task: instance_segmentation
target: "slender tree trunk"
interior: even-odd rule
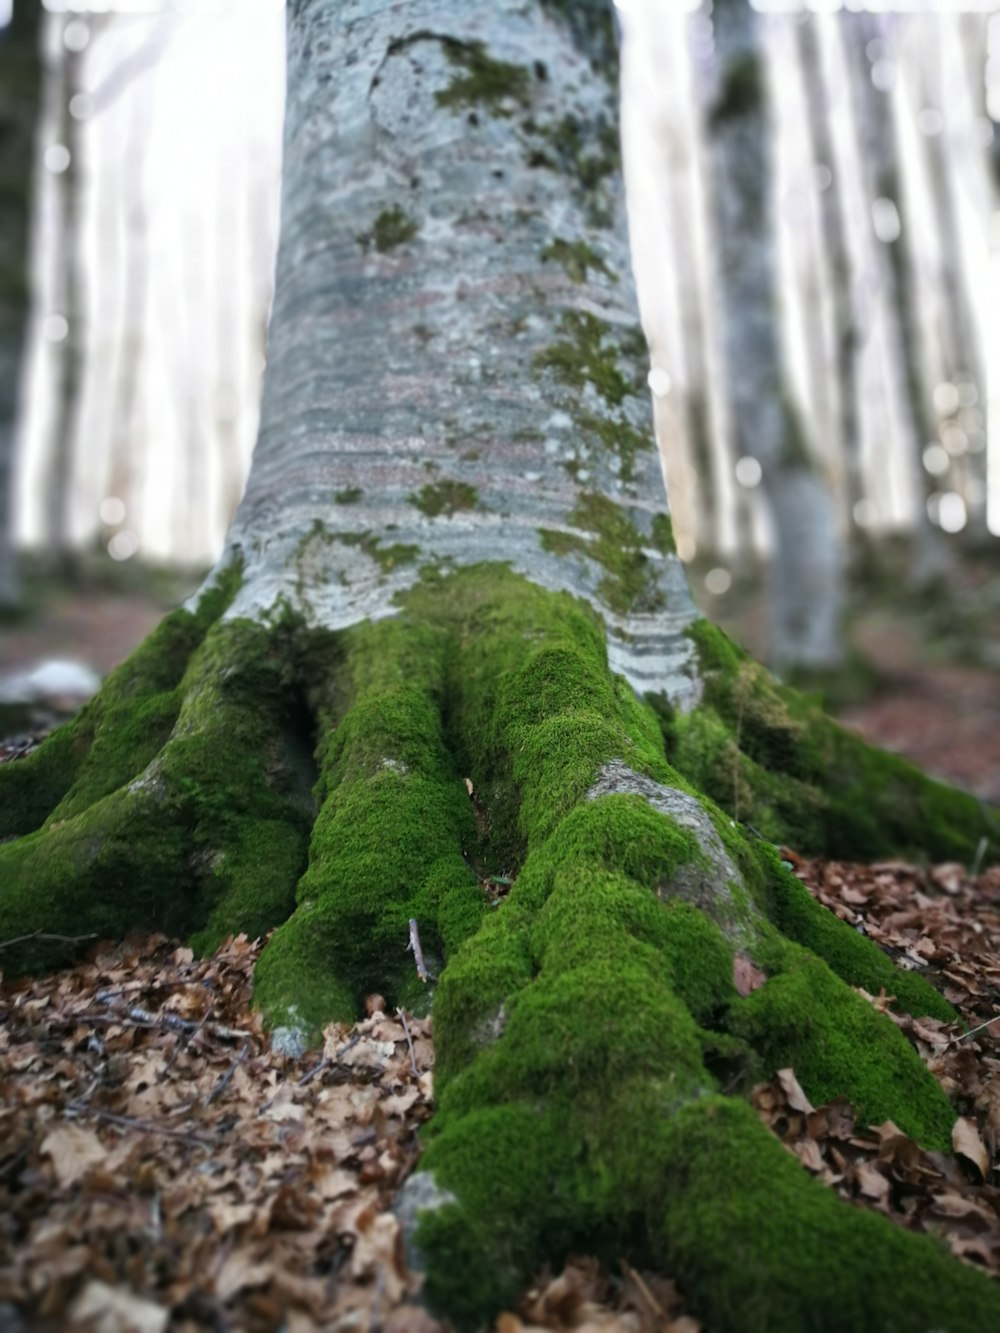
[[[814,667],[836,664],[842,651],[839,622],[842,602],[841,557],[832,501],[809,440],[810,424],[797,418],[779,348],[775,282],[775,242],[771,210],[768,129],[759,18],[744,0],[723,0],[714,10],[718,85],[711,112],[715,202],[721,269],[726,371],[739,452],[759,460],[773,528],[772,654],[779,664]]]
[[[911,840],[966,855],[986,823],[980,807],[841,732],[692,614],[680,567],[672,555],[634,328],[614,134],[615,32],[604,6],[467,0],[293,0],[289,7],[289,91],[282,232],[260,444],[224,562],[190,607],[169,617],[82,713],[23,762],[1,766],[0,930],[10,971],[66,956],[65,936],[154,924],[210,949],[232,931],[273,932],[257,966],[254,995],[279,1047],[292,1056],[376,991],[400,1006],[431,1002],[403,947],[416,922],[434,988],[437,1112],[424,1157],[399,1206],[431,1300],[465,1329],[486,1325],[539,1267],[579,1248],[665,1264],[682,1284],[693,1311],[717,1330],[976,1330],[997,1324],[1000,1298],[934,1242],[837,1202],[762,1126],[744,1095],[761,1073],[792,1064],[813,1099],[846,1093],[866,1120],[891,1119],[929,1144],[946,1146],[954,1112],[895,1026],[851,987],[883,988],[913,1012],[952,1013],[940,995],[815,903],[767,843],[736,823],[856,850]],[[750,959],[769,979],[745,1000],[734,987],[734,955]],[[490,908],[484,886],[496,875],[517,880],[503,905]]]
[[[830,129],[831,110],[827,77],[823,62],[818,17],[810,15],[796,26],[807,108],[809,133],[816,165],[831,172],[829,182],[822,192],[820,212],[824,257],[829,269],[829,283],[832,312],[838,436],[842,454],[848,524],[852,525],[855,506],[862,497],[860,411],[857,367],[859,343],[855,312],[851,299],[854,281],[843,216],[844,204]]]
[[[58,373],[53,399],[45,507],[45,560],[50,569],[69,575],[75,565],[72,507],[76,456],[75,439],[80,409],[86,351],[84,285],[81,257],[84,177],[82,158],[83,136],[80,124],[70,113],[70,102],[82,89],[83,51],[69,49],[64,39],[69,24],[90,23],[76,15],[52,19],[56,34],[50,46],[50,65],[46,75],[57,143],[69,150],[68,167],[58,175],[56,190],[58,221],[54,235],[56,275],[53,291],[58,313],[66,320],[67,332],[58,345]]]
[[[20,603],[21,591],[15,541],[12,485],[15,443],[21,391],[22,358],[28,302],[28,232],[34,136],[39,84],[39,12],[34,5],[17,5],[9,26],[0,33],[0,136],[3,146],[0,174],[0,611],[14,610]]]
[[[915,308],[913,271],[910,253],[913,242],[901,188],[894,106],[890,92],[874,85],[869,47],[873,41],[886,39],[877,15],[854,13],[840,16],[839,26],[850,80],[862,162],[867,169],[868,200],[872,209],[894,207],[900,223],[897,237],[880,241],[879,288],[890,336],[889,353],[902,370],[904,390],[897,403],[906,436],[910,440],[905,453],[915,502],[914,555],[909,571],[916,584],[942,578],[951,563],[939,532],[931,525],[924,502],[928,492],[927,476],[921,464],[923,450],[936,436],[931,405],[931,394],[922,369],[920,337]]]

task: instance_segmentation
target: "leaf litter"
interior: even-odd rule
[[[387,1010],[382,996],[369,996],[364,1021],[326,1028],[323,1049],[295,1061],[273,1054],[250,1002],[253,968],[263,943],[231,938],[208,960],[161,936],[93,946],[88,961],[50,976],[5,981],[0,999],[0,1330],[92,1329],[106,1333],[226,1330],[383,1330],[387,1333],[445,1333],[420,1302],[420,1276],[408,1270],[392,1201],[420,1155],[419,1133],[434,1104],[432,1020]],[[873,939],[902,966],[920,970],[953,1001],[965,1024],[897,1015],[887,994],[867,997],[903,1030],[957,1106],[952,1154],[926,1152],[892,1123],[862,1127],[843,1098],[814,1108],[790,1068],[751,1093],[757,1112],[808,1170],[847,1200],[915,1230],[938,1234],[959,1258],[995,1274],[1000,1270],[1000,1194],[995,1175],[1000,1112],[1000,869],[973,878],[957,865],[925,870],[900,861],[864,866],[807,860],[783,851],[818,900]],[[552,1329],[633,1333],[699,1333],[676,1285],[664,1276],[579,1255],[555,1273],[545,1269],[495,1327],[499,1333]],[[736,959],[735,979],[742,994],[766,982],[746,959]]]

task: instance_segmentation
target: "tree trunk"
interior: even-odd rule
[[[771,210],[769,148],[760,19],[745,0],[720,0],[714,11],[718,87],[710,111],[714,173],[713,189],[717,219],[727,383],[739,452],[759,460],[773,528],[772,656],[779,665],[821,668],[837,664],[841,655],[842,562],[832,500],[810,443],[808,422],[801,420],[793,404],[779,346],[775,280],[775,242]]]
[[[761,1125],[741,1095],[759,1074],[791,1063],[814,1100],[845,1092],[872,1122],[889,1117],[930,1144],[947,1144],[952,1109],[896,1028],[850,988],[886,989],[912,1011],[950,1015],[945,1000],[815,903],[766,843],[696,790],[700,784],[767,835],[849,851],[925,842],[938,853],[965,854],[983,829],[980,807],[835,729],[693,614],[670,536],[640,376],[615,156],[613,27],[604,6],[467,0],[297,0],[289,6],[289,85],[283,225],[260,445],[224,561],[191,606],[170,616],[80,715],[22,763],[0,767],[1,872],[0,938],[27,937],[3,954],[11,969],[52,963],[68,946],[46,937],[157,926],[210,948],[229,932],[275,929],[258,966],[254,996],[282,1049],[297,1054],[329,1018],[352,1016],[372,989],[399,1005],[430,1001],[402,947],[415,919],[436,985],[437,1115],[422,1166],[400,1201],[433,1301],[465,1328],[485,1322],[541,1264],[579,1248],[669,1264],[698,1314],[718,1330],[990,1328],[1000,1305],[992,1288],[930,1241],[837,1202]],[[750,958],[770,979],[746,1000],[733,987],[733,953]],[[484,886],[495,875],[517,880],[505,904],[490,909]]]
[[[0,33],[0,137],[3,147],[0,175],[0,611],[14,610],[20,603],[20,583],[13,531],[12,477],[28,299],[27,261],[29,209],[39,78],[39,9],[33,5],[17,5],[9,26]]]

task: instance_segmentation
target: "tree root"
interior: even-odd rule
[[[434,1000],[438,1107],[425,1155],[400,1204],[427,1271],[429,1297],[465,1327],[487,1321],[539,1266],[577,1249],[669,1265],[696,1312],[718,1330],[983,1328],[998,1323],[1000,1296],[935,1243],[841,1204],[789,1157],[741,1098],[755,1080],[791,1063],[814,1102],[844,1093],[869,1122],[891,1119],[930,1147],[947,1146],[953,1110],[896,1027],[850,988],[886,989],[911,1011],[951,1016],[949,1005],[918,976],[898,972],[876,947],[815,903],[770,847],[694,789],[667,760],[659,718],[608,671],[603,627],[581,602],[542,590],[496,566],[445,577],[430,574],[404,597],[398,617],[329,635],[235,621],[200,626],[160,675],[127,663],[76,725],[41,746],[22,817],[41,825],[0,848],[0,937],[31,936],[13,949],[15,967],[43,966],[68,946],[37,934],[120,933],[134,925],[187,933],[206,950],[229,931],[274,932],[258,964],[254,998],[286,1050],[299,1052],[331,1017],[350,1018],[373,990],[410,1009],[430,996],[406,946],[415,920],[429,974],[441,974]],[[517,879],[506,902],[492,910],[469,863]],[[767,981],[743,997],[733,982],[736,957],[751,962]],[[303,730],[318,725],[316,818]]]

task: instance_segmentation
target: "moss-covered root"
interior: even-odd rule
[[[765,847],[692,792],[665,762],[653,716],[616,688],[608,673],[600,634],[578,604],[496,579],[478,589],[471,575],[459,591],[453,726],[471,774],[497,814],[485,851],[526,846],[528,856],[508,900],[448,962],[435,1001],[439,1111],[429,1132],[427,1152],[400,1205],[427,1268],[429,1297],[466,1327],[485,1322],[545,1259],[557,1262],[575,1247],[673,1264],[695,1303],[711,1309],[699,1267],[685,1257],[682,1208],[664,1203],[683,1155],[683,1137],[694,1109],[718,1107],[719,1138],[699,1169],[708,1190],[744,1142],[726,1140],[730,1121],[767,1162],[781,1161],[789,1209],[850,1255],[860,1246],[940,1275],[939,1302],[926,1307],[931,1316],[971,1289],[970,1308],[994,1310],[990,1289],[959,1272],[930,1242],[915,1242],[830,1200],[756,1124],[744,1103],[717,1096],[719,1084],[736,1091],[778,1066],[795,1063],[811,1096],[847,1093],[869,1121],[891,1118],[928,1144],[945,1145],[953,1116],[947,1100],[898,1031],[813,955],[781,934],[767,914],[795,899],[795,887]],[[791,1316],[779,1300],[779,1328],[850,1327],[824,1312],[825,1294],[839,1295],[840,1274],[825,1288],[818,1274]],[[888,964],[870,944],[831,919],[829,939],[814,938],[845,966],[877,973]],[[787,1218],[769,1232],[759,1223],[770,1198],[749,1175],[744,1214],[758,1230],[741,1253],[783,1242]],[[705,1232],[708,1260],[740,1292],[740,1249]],[[768,975],[767,983],[743,1000],[733,985],[733,951],[746,952]],[[719,1312],[719,1328],[764,1327],[759,1309],[749,1324],[731,1308]],[[906,998],[919,1009],[942,1002],[918,982]]]
[[[52,965],[67,956],[70,946],[50,936],[121,935],[133,927],[194,934],[194,943],[209,948],[231,930],[258,935],[288,914],[304,859],[311,813],[309,753],[296,736],[294,692],[281,632],[243,622],[218,623],[206,631],[200,620],[180,611],[113,675],[84,716],[55,738],[54,756],[78,745],[84,751],[42,827],[0,846],[0,940],[37,935],[3,951],[3,964],[10,972]],[[38,773],[52,767],[45,743],[39,754]]]
[[[984,837],[990,861],[1000,857],[1000,813],[988,811],[978,799],[929,779],[905,760],[869,746],[827,718],[814,699],[780,683],[707,621],[701,620],[689,629],[698,651],[704,694],[700,707],[686,715],[676,715],[666,706],[661,711],[668,754],[681,773],[734,817],[755,827],[767,839],[792,845],[805,853],[869,860],[889,854],[911,853],[940,860],[973,860]]]
[[[256,969],[254,997],[285,1049],[298,1049],[315,1038],[328,1019],[354,1017],[368,992],[379,991],[393,1004],[426,1005],[430,993],[417,976],[413,957],[406,952],[409,919],[416,919],[428,967],[436,973],[444,957],[478,927],[485,907],[484,897],[461,852],[474,833],[472,807],[444,741],[442,729],[448,638],[438,627],[414,624],[406,615],[343,633],[323,674],[336,684],[323,706],[328,734],[319,751],[321,808],[313,830],[308,869],[300,882],[296,912],[273,935]]]

